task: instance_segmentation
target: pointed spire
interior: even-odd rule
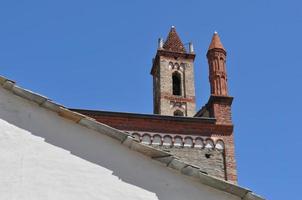
[[[225,50],[220,40],[220,38],[217,32],[215,31],[213,35],[212,40],[208,49],[208,50],[215,49],[223,49],[225,52]]]
[[[174,26],[172,26],[169,33],[167,38],[163,46],[164,49],[170,51],[177,52],[186,53],[186,50],[179,36],[178,35]]]

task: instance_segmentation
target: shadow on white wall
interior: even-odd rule
[[[163,200],[204,199],[208,200],[221,199],[237,199],[232,195],[216,190],[192,180],[136,152],[130,150],[113,139],[99,133],[86,128],[60,117],[55,113],[44,109],[33,103],[24,100],[0,88],[0,145],[0,178],[0,197],[8,197],[7,199],[49,199],[157,199]]]

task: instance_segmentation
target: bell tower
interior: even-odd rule
[[[192,117],[196,113],[194,77],[194,63],[195,55],[192,43],[189,43],[189,53],[186,49],[178,35],[174,26],[172,26],[166,40],[159,39],[157,52],[153,62],[151,73],[153,77],[153,94],[154,114],[177,116],[187,116]]]

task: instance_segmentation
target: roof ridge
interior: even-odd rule
[[[222,191],[232,194],[241,198],[244,200],[264,200],[264,198],[256,195],[250,190],[231,183],[206,174],[197,167],[182,161],[178,158],[164,151],[156,149],[150,146],[142,144],[132,136],[124,132],[109,126],[96,121],[96,120],[85,115],[70,110],[64,106],[57,103],[46,97],[23,88],[18,86],[15,82],[4,77],[0,75],[0,87],[1,87],[18,96],[22,98],[33,102],[44,108],[57,113],[60,116],[66,119],[72,120],[74,122],[85,127],[106,135],[119,141],[130,149],[136,151],[145,155],[164,164],[169,168],[179,171],[181,174],[195,178],[203,184],[207,185]]]

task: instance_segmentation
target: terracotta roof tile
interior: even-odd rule
[[[179,36],[178,35],[174,26],[172,26],[167,38],[163,46],[163,49],[170,51],[177,52],[186,53],[186,50]]]

